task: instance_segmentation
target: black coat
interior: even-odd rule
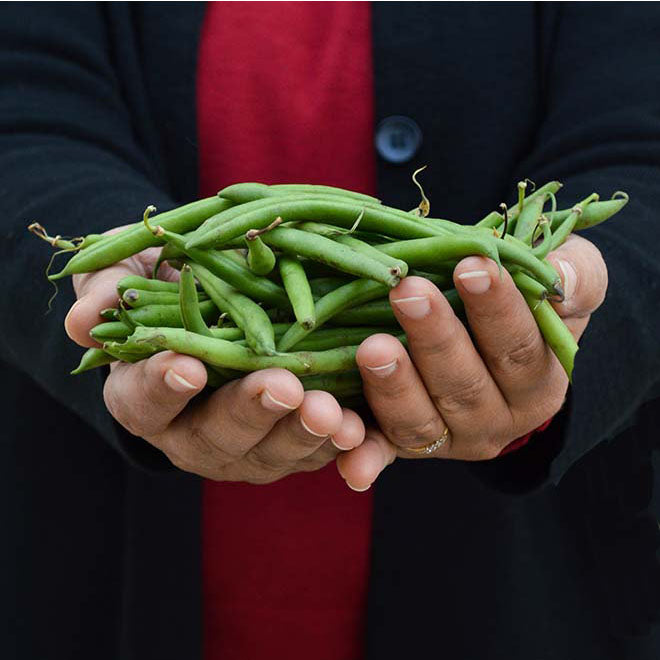
[[[519,178],[563,180],[567,198],[580,199],[593,191],[628,190],[632,201],[616,219],[587,233],[602,251],[611,271],[608,298],[591,322],[581,344],[568,403],[547,432],[513,455],[482,464],[441,461],[398,461],[377,481],[368,621],[368,657],[535,660],[660,658],[657,622],[660,610],[659,530],[651,508],[653,445],[658,446],[660,375],[660,262],[657,257],[660,199],[660,8],[657,3],[455,4],[387,2],[373,5],[376,119],[405,114],[421,125],[424,142],[414,162],[401,166],[379,161],[380,197],[405,209],[417,203],[408,179],[414,163],[429,163],[427,194],[445,216],[475,220],[509,197]],[[0,585],[0,658],[175,660],[201,657],[200,480],[175,471],[154,448],[116,427],[102,405],[102,375],[67,376],[81,352],[65,338],[61,322],[73,295],[65,284],[51,314],[43,315],[51,289],[42,277],[48,250],[24,230],[29,221],[40,220],[63,234],[78,235],[138,219],[147,202],[164,209],[196,197],[195,66],[203,3],[0,4],[0,235],[2,411]]]

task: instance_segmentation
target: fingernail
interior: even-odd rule
[[[406,316],[413,319],[420,319],[426,316],[430,311],[430,299],[426,296],[414,296],[390,301]]]
[[[353,448],[351,447],[343,447],[336,443],[335,439],[331,435],[330,440],[331,442],[335,448],[341,451],[347,451]]]
[[[490,274],[484,270],[476,270],[462,273],[458,276],[458,278],[469,293],[476,294],[481,294],[486,292],[490,288],[491,284]]]
[[[64,325],[65,331],[69,337],[69,338],[73,339],[70,332],[69,333],[68,325],[70,321],[70,318],[74,311],[80,304],[84,298],[80,298],[72,305],[66,316],[64,320]]]
[[[564,302],[567,302],[574,294],[577,282],[577,275],[575,270],[571,263],[563,260],[558,260],[558,265],[563,275]]]
[[[294,410],[296,406],[292,406],[281,401],[277,399],[266,389],[262,393],[260,399],[262,406],[267,409],[273,411],[279,412],[283,410]]]
[[[371,486],[371,484],[370,484],[363,488],[359,488],[352,486],[347,480],[346,482],[347,486],[352,490],[356,492],[364,492],[368,490]]]
[[[397,366],[397,359],[394,360],[386,364],[378,366],[369,366],[365,365],[365,368],[377,376],[383,378],[390,375],[396,370]]]
[[[171,369],[170,369],[165,373],[164,380],[169,388],[177,392],[187,392],[198,389],[198,387],[192,384]]]
[[[301,415],[300,420],[300,422],[304,429],[310,434],[317,437],[327,437],[327,434],[319,433],[318,433],[314,431],[309,427]]]

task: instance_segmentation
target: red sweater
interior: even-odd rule
[[[212,195],[223,186],[241,181],[322,183],[375,193],[370,16],[370,3],[244,2],[209,2],[200,47],[197,91],[201,185],[201,195]],[[369,563],[372,502],[371,490],[359,495],[349,490],[332,464],[319,472],[296,474],[269,486],[205,482],[203,504],[203,560],[205,660],[262,659],[267,658],[348,660],[362,658]],[[530,437],[526,436],[509,445],[504,452],[523,446]]]
[[[208,2],[199,54],[198,105],[201,195],[211,195],[224,186],[239,181],[324,183],[373,193],[375,188],[370,17],[370,3]],[[362,657],[370,549],[372,494],[351,492],[332,464],[319,472],[298,474],[268,486],[206,482],[203,503],[203,559],[205,660],[285,658],[342,660]]]

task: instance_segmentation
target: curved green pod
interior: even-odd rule
[[[247,372],[274,367],[287,369],[296,375],[310,375],[324,373],[343,372],[355,367],[355,356],[358,346],[347,346],[319,352],[297,352],[268,356],[258,355],[248,348],[225,340],[200,336],[182,329],[138,327],[126,343],[119,346],[142,347],[147,351],[170,350],[197,358],[210,365]]]
[[[149,247],[161,245],[163,240],[155,236],[141,221],[130,226],[120,232],[107,236],[76,253],[67,263],[64,269],[58,273],[49,276],[49,280],[56,280],[68,275],[96,271],[116,263]],[[207,219],[215,214],[227,210],[233,205],[230,201],[216,197],[211,197],[194,202],[155,216],[151,219],[167,230],[179,233],[187,233],[197,228]]]

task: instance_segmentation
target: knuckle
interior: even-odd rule
[[[452,389],[446,392],[438,393],[433,396],[433,400],[436,406],[441,412],[452,413],[457,413],[476,408],[480,405],[486,388],[486,382],[483,375],[476,375],[457,383],[456,383]]]
[[[438,419],[433,418],[425,421],[413,422],[409,424],[403,423],[396,423],[388,429],[386,434],[393,443],[399,445],[410,440],[435,438],[439,436],[438,425]]]
[[[256,450],[248,453],[245,457],[246,463],[251,467],[249,479],[251,483],[270,483],[280,478],[286,472],[286,468],[281,463],[279,464],[269,455],[261,451]]]
[[[490,356],[490,362],[493,369],[500,373],[508,374],[512,372],[528,369],[538,364],[544,355],[543,344],[540,340],[538,331],[535,327],[517,338],[515,345],[507,347],[507,349]]]

